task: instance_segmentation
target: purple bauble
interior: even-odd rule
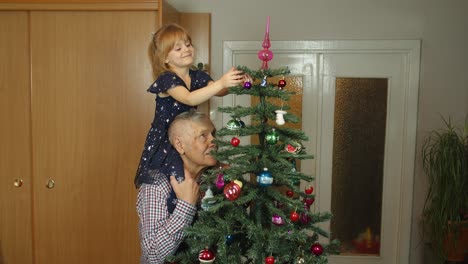
[[[282,226],[284,223],[284,221],[281,216],[277,215],[273,215],[272,218],[273,225],[274,224],[278,226]]]
[[[245,82],[243,86],[245,90],[246,89],[250,89],[252,86],[251,82],[247,81],[248,82]]]

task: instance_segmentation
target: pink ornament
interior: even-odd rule
[[[270,20],[270,16],[268,16],[267,19],[266,30],[264,40],[262,44],[262,46],[264,49],[268,49],[272,46],[271,45],[269,37]]]
[[[258,54],[258,58],[263,61],[261,69],[266,70],[264,69],[268,69],[268,61],[272,60],[273,58],[273,51],[272,53],[269,49],[271,46],[269,35],[270,19],[270,18],[268,15],[266,30],[262,46],[264,49],[259,51]]]
[[[265,62],[265,61],[267,62],[273,59],[273,52],[269,50],[265,49],[264,50],[260,50],[257,55],[259,59]]]
[[[272,223],[278,226],[282,226],[284,223],[284,221],[282,217],[278,215],[273,215],[272,218]]]
[[[216,186],[218,189],[222,189],[224,186],[225,185],[224,180],[224,174],[220,173],[217,176]]]

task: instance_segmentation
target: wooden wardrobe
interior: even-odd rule
[[[137,191],[133,185],[133,179],[139,160],[146,135],[154,114],[154,96],[145,90],[153,81],[147,50],[152,33],[163,23],[170,21],[181,22],[181,14],[164,2],[155,0],[143,2],[123,1],[77,1],[70,3],[56,0],[43,3],[0,2],[0,264],[131,264],[139,262],[139,241],[135,204]],[[207,27],[200,32],[209,32],[209,15],[204,14],[201,21]],[[204,60],[209,64],[209,57]]]

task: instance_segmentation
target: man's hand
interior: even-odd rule
[[[185,180],[179,183],[175,178],[174,176],[170,176],[170,182],[178,199],[185,201],[195,206],[197,202],[199,197],[199,186],[197,182],[191,177],[185,177]]]

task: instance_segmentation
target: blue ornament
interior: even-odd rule
[[[239,122],[240,126],[240,128],[244,128],[245,126],[245,122],[244,122],[239,118],[235,119]]]
[[[234,241],[234,235],[230,234],[229,234],[227,235],[226,236],[226,241],[225,241],[227,245],[231,245]]]
[[[257,182],[260,186],[264,187],[269,186],[273,183],[273,179],[272,175],[268,170],[267,168],[264,168],[264,170],[258,174],[257,175]]]

